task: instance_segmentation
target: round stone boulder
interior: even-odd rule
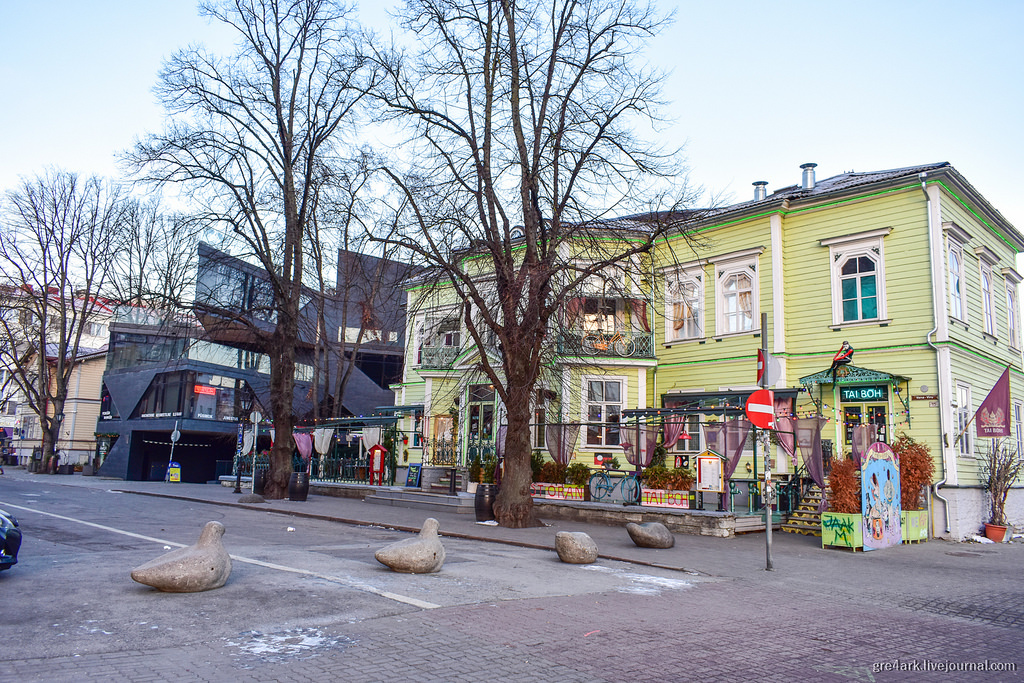
[[[649,522],[640,524],[634,523],[627,523],[626,529],[630,537],[637,547],[658,548],[662,549],[674,547],[675,538],[668,529],[662,524],[658,522]]]
[[[439,522],[434,518],[427,518],[424,523],[418,536],[393,543],[375,552],[375,559],[397,572],[408,573],[430,573],[439,571],[442,567],[445,559],[445,550],[438,536]]]
[[[566,563],[581,564],[587,564],[595,562],[598,556],[598,548],[596,542],[587,534],[583,532],[563,532],[556,533],[555,546],[560,560]]]
[[[238,498],[237,502],[243,504],[266,503],[265,499],[262,495],[253,493],[243,495]]]

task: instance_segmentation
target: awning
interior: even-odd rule
[[[887,383],[895,385],[902,383],[909,383],[910,378],[870,369],[849,365],[837,369],[834,384],[838,385],[868,383]],[[832,370],[828,369],[800,378],[799,382],[806,387],[810,387],[814,385],[833,384]]]

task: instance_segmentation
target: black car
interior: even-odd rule
[[[0,570],[7,570],[17,563],[17,557],[22,539],[22,534],[17,519],[4,510],[0,510]]]

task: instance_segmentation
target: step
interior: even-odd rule
[[[374,504],[429,510],[440,512],[452,512],[458,514],[475,514],[475,496],[467,493],[460,493],[454,496],[408,489],[402,490],[382,489],[372,495],[365,497],[363,501]]]

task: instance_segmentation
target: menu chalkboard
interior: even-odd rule
[[[408,470],[407,478],[405,486],[408,487],[420,487],[421,468],[421,464],[410,464]]]

